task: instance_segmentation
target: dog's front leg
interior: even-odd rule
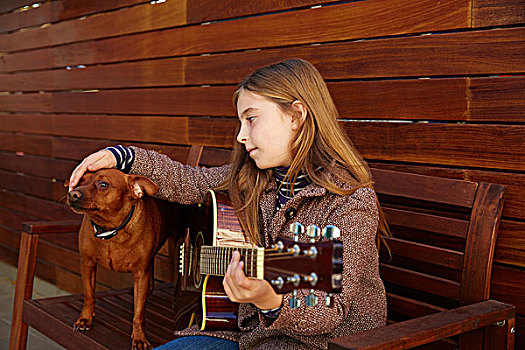
[[[134,274],[134,313],[133,322],[132,345],[132,349],[153,349],[147,339],[145,329],[145,307],[147,295],[150,289],[152,274],[151,268],[145,271],[140,271]]]
[[[96,273],[96,263],[94,260],[87,257],[81,257],[81,273],[83,282],[84,296],[84,304],[80,316],[74,324],[73,327],[75,331],[87,331],[91,329],[92,324],[95,313],[95,295]]]

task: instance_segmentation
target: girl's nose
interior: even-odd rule
[[[247,139],[247,134],[246,136],[245,128],[243,127],[241,127],[237,136],[237,141],[242,144],[246,143]]]

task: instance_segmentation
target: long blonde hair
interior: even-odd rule
[[[238,85],[233,96],[233,102],[236,108],[239,96],[242,91],[248,91],[264,97],[277,104],[283,112],[296,113],[291,106],[294,101],[299,101],[306,107],[307,113],[305,120],[299,128],[291,149],[293,159],[287,174],[288,182],[293,183],[300,172],[306,174],[312,182],[336,194],[347,195],[362,187],[373,187],[370,171],[366,163],[356,150],[337,120],[339,115],[325,82],[316,68],[310,63],[301,59],[291,59],[258,69],[243,79]],[[233,205],[237,210],[243,230],[252,242],[260,244],[265,240],[260,236],[259,203],[261,196],[272,176],[271,169],[259,169],[241,144],[235,142],[232,157],[231,173],[218,189],[228,190]],[[383,239],[383,235],[388,235],[388,229],[381,210],[380,231],[384,234],[378,233],[378,242]],[[334,177],[349,185],[349,189],[343,189],[334,182]]]

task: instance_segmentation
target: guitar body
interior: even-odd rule
[[[184,239],[179,242],[180,261],[178,279],[175,287],[176,291],[174,310],[175,310],[175,329],[180,330],[192,325],[198,325],[200,330],[233,330],[238,329],[237,324],[238,303],[231,302],[225,293],[222,283],[223,276],[203,275],[200,270],[199,258],[202,246],[216,246],[218,242],[226,240],[224,244],[232,244],[236,240],[243,240],[243,235],[235,213],[227,197],[210,191],[202,204],[188,206],[185,219],[187,226]],[[239,241],[235,246],[242,245],[243,241]],[[226,236],[231,237],[232,241],[228,240]]]
[[[299,236],[305,232],[303,226],[297,222],[293,224],[295,239],[276,237],[273,246],[267,249],[256,247],[246,242],[235,212],[227,196],[209,190],[202,204],[187,206],[183,217],[185,232],[177,244],[180,257],[178,274],[175,280],[175,330],[181,330],[196,324],[200,330],[238,330],[237,320],[239,304],[230,301],[223,288],[222,281],[234,251],[239,251],[244,265],[244,273],[250,279],[266,279],[278,294],[294,292],[292,307],[299,307],[300,303],[296,298],[296,289],[308,289],[311,293],[304,302],[308,306],[315,306],[318,301],[313,294],[313,290],[322,290],[331,293],[339,293],[341,289],[343,247],[341,242],[331,239],[339,236],[339,229],[333,226],[325,226],[323,238],[319,235],[320,228],[308,226],[307,232],[310,242],[299,242]]]

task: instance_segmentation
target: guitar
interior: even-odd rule
[[[186,207],[188,211],[185,216],[188,222],[184,238],[178,241],[179,259],[179,273],[175,282],[175,328],[179,330],[195,324],[199,325],[201,330],[238,330],[237,323],[238,303],[231,302],[223,289],[221,276],[224,276],[234,251],[239,251],[244,264],[244,273],[248,278],[267,279],[277,293],[295,293],[290,300],[290,308],[300,307],[301,302],[297,297],[297,289],[310,289],[310,294],[305,297],[305,305],[314,306],[319,302],[314,294],[314,290],[322,290],[330,293],[326,303],[330,302],[332,293],[341,292],[342,255],[343,251],[341,242],[333,239],[339,237],[339,229],[334,226],[328,226],[323,230],[324,238],[318,239],[320,228],[310,225],[305,231],[310,238],[310,242],[297,242],[299,235],[304,233],[303,225],[296,223],[291,225],[294,235],[294,239],[278,237],[270,248],[266,249],[243,243],[244,237],[236,215],[227,196],[210,190],[202,204]]]

